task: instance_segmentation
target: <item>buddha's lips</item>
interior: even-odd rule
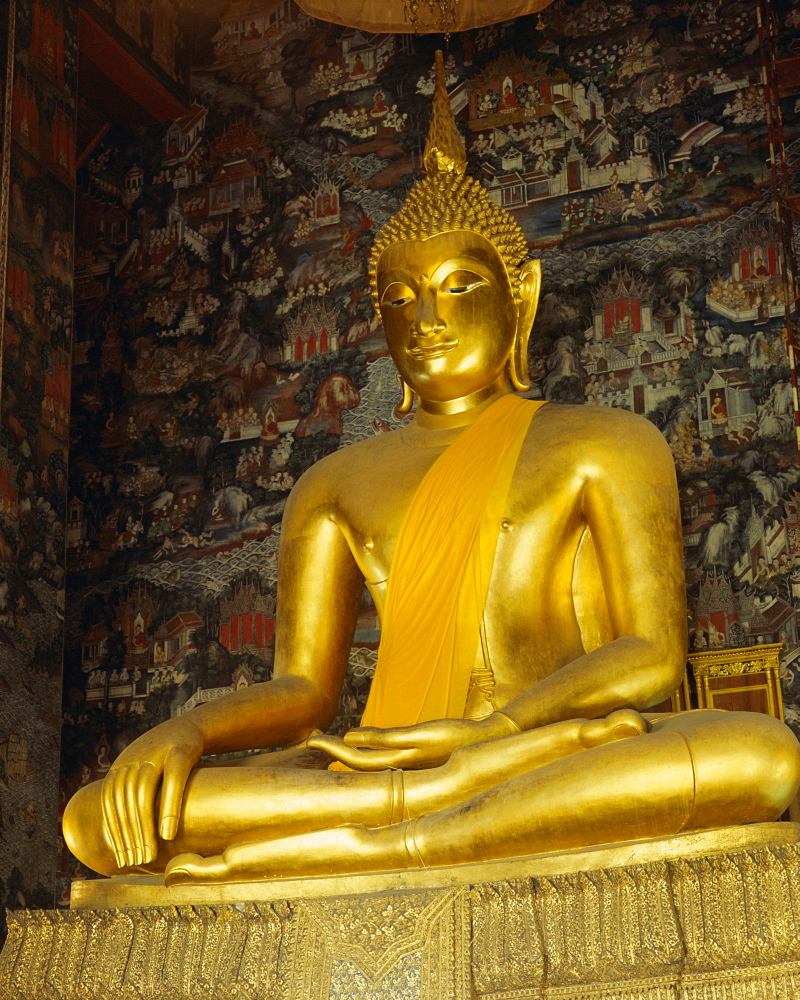
[[[444,355],[455,349],[459,345],[459,340],[446,340],[426,346],[415,346],[407,349],[406,352],[410,357],[417,359],[430,359],[439,357]]]

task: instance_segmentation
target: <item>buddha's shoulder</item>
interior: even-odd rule
[[[292,493],[311,496],[323,491],[327,496],[334,496],[342,492],[350,493],[362,481],[375,475],[375,462],[380,458],[382,468],[394,452],[403,450],[399,431],[389,431],[380,433],[340,448],[314,463],[299,479]]]
[[[645,451],[656,457],[670,458],[669,448],[659,429],[644,417],[621,408],[589,405],[575,405],[550,403],[537,414],[531,426],[531,439],[538,444],[551,440],[557,445],[570,443],[570,449],[574,454],[597,453],[599,447],[607,455],[624,456]]]

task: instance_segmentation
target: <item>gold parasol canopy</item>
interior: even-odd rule
[[[485,26],[540,11],[554,0],[295,0],[306,13],[316,18],[373,32],[425,33],[440,32],[451,33]]]

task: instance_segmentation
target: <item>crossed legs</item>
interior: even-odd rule
[[[157,859],[143,871],[165,871],[168,885],[196,881],[238,881],[262,878],[380,870],[501,858],[675,834],[683,831],[774,819],[785,809],[800,782],[800,748],[791,732],[776,720],[755,714],[702,711],[655,718],[649,723],[633,710],[622,710],[600,720],[572,720],[456,751],[442,767],[406,772],[337,772],[247,767],[197,767],[187,785],[178,833],[174,841],[160,841]],[[83,789],[69,803],[64,826],[69,847],[88,866],[107,875],[120,873],[103,830],[98,782]]]
[[[268,767],[269,754],[260,759],[261,766],[198,766],[193,772],[186,787],[176,839],[159,841],[156,860],[132,871],[163,872],[173,857],[186,852],[207,857],[244,843],[265,842],[317,830],[355,825],[371,828],[383,827],[447,807],[488,790],[513,775],[525,773],[609,740],[642,734],[648,726],[636,712],[622,711],[602,720],[570,720],[517,736],[459,750],[441,767],[418,771],[344,772]],[[69,801],[63,823],[64,834],[71,851],[91,869],[108,875],[120,873],[103,827],[100,792],[102,781],[84,787]]]
[[[176,856],[166,869],[166,884],[397,869],[504,858],[670,835],[688,831],[777,819],[800,785],[800,747],[789,729],[775,719],[752,713],[697,711],[653,719],[649,732],[642,733],[638,714],[624,710],[600,721],[564,723],[460,751],[447,764],[428,773],[429,788],[438,785],[439,807],[428,813],[413,804],[406,820],[373,828],[362,824],[340,826],[301,835],[231,846],[217,857]],[[487,787],[468,798],[457,798],[459,788],[474,787],[482,763]],[[447,779],[452,776],[451,803],[445,805]],[[565,752],[554,758],[559,741]]]

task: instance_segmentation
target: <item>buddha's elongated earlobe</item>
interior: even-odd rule
[[[522,337],[518,334],[515,339],[508,363],[510,380],[515,391],[524,392],[531,388],[527,359],[527,349],[528,337]]]
[[[402,392],[402,399],[396,406],[394,411],[395,417],[401,417],[407,415],[412,408],[415,398],[415,394],[409,386],[401,378]]]
[[[514,297],[517,313],[517,324],[514,342],[509,359],[509,375],[515,391],[526,391],[531,388],[527,357],[530,335],[537,308],[541,284],[541,266],[539,260],[527,260],[520,270],[519,282]]]

